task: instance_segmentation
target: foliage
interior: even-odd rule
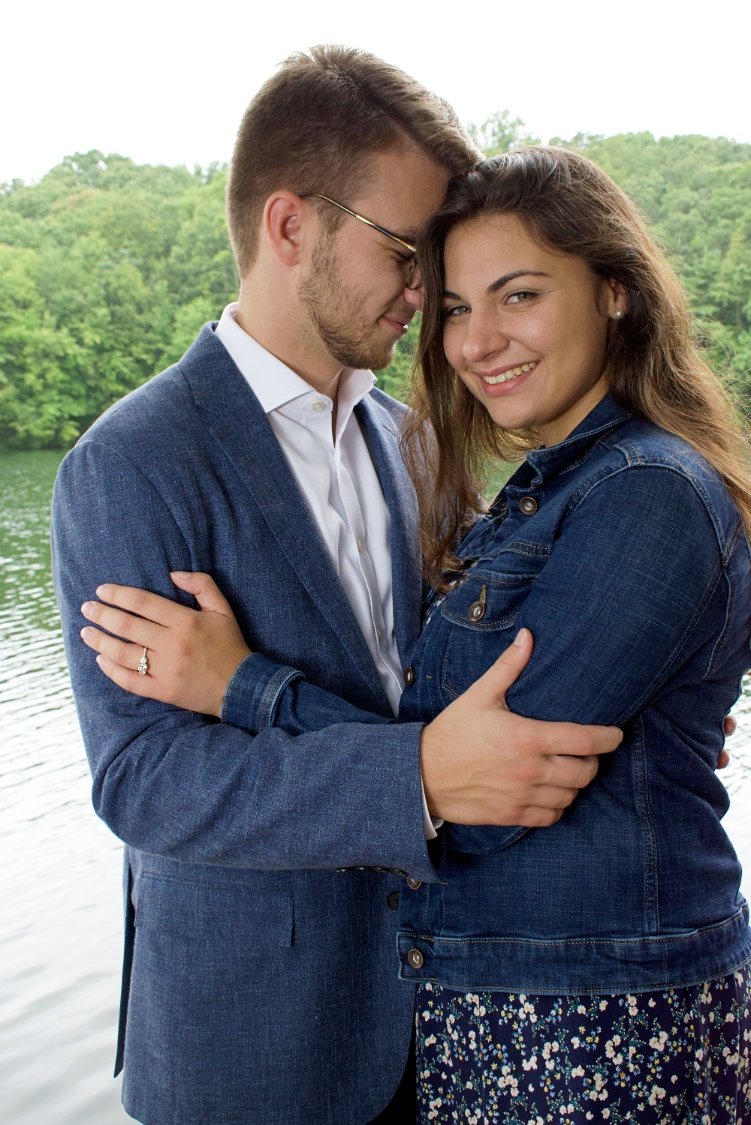
[[[126,158],[93,152],[68,157],[33,187],[16,181],[0,190],[0,449],[67,447],[106,407],[178,356],[203,322],[216,315],[236,291],[236,278],[223,220],[224,170],[213,168],[206,172],[160,166],[138,166]]]
[[[196,169],[136,165],[126,157],[93,151],[68,157],[35,185],[16,181],[0,186],[0,449],[60,448],[69,445],[108,405],[180,355],[203,322],[216,317],[236,290],[236,277],[224,223],[223,202],[226,174],[222,166]],[[751,146],[702,137],[655,138],[645,133],[606,138],[581,134],[564,143],[585,151],[634,197],[669,250],[689,292],[699,331],[714,363],[726,369],[745,397],[751,396]],[[522,122],[501,110],[470,132],[488,154],[530,142]],[[415,320],[378,383],[390,392],[405,397],[418,329]]]

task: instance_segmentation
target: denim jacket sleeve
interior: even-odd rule
[[[239,665],[226,688],[222,708],[222,721],[254,734],[269,727],[278,727],[293,736],[323,729],[337,723],[389,724],[396,721],[385,716],[364,710],[309,682],[300,671],[280,664],[261,653],[252,653]]]
[[[85,623],[79,608],[103,579],[141,587],[174,597],[169,569],[194,567],[197,558],[190,528],[183,525],[142,464],[116,448],[91,438],[83,440],[66,458],[58,476],[53,504],[53,569],[76,704],[93,777],[93,799],[96,810],[118,837],[138,850],[189,862],[264,869],[330,869],[348,866],[376,866],[407,870],[425,881],[435,878],[424,840],[419,762],[420,723],[389,727],[350,721],[295,737],[280,729],[265,727],[255,737],[235,726],[123,692],[103,676],[78,633]]]
[[[623,725],[663,688],[690,655],[698,662],[693,673],[700,679],[707,675],[722,645],[729,595],[725,570],[727,551],[722,547],[704,496],[680,470],[662,465],[629,465],[587,484],[575,493],[550,555],[519,612],[516,627],[527,626],[536,638],[532,660],[506,697],[512,710],[540,719]]]

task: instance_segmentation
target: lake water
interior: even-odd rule
[[[0,1120],[5,1125],[117,1125],[130,1120],[119,1105],[120,1083],[111,1078],[114,1057],[121,945],[120,845],[91,811],[88,773],[67,677],[49,571],[48,518],[50,495],[59,454],[0,455],[0,875],[3,908],[0,914]],[[747,870],[751,872],[751,694],[738,705],[739,732],[731,743],[733,761],[722,777],[733,797],[726,825]]]

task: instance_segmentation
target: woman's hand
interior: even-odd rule
[[[200,611],[188,608],[166,598],[135,588],[111,584],[100,585],[95,592],[102,601],[83,603],[82,614],[99,628],[88,626],[81,631],[83,641],[98,653],[97,663],[110,680],[131,693],[200,713],[220,717],[225,690],[234,671],[250,652],[230,607],[211,577],[203,573],[171,572],[171,578],[177,587],[193,595],[199,603]],[[139,663],[147,672],[139,672]]]

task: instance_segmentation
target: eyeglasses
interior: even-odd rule
[[[406,288],[413,288],[411,282],[417,266],[416,246],[405,239],[332,198],[320,193],[310,193],[310,197],[321,199],[333,205],[352,217],[365,224],[399,245],[410,253],[411,257],[403,259],[406,270]]]

